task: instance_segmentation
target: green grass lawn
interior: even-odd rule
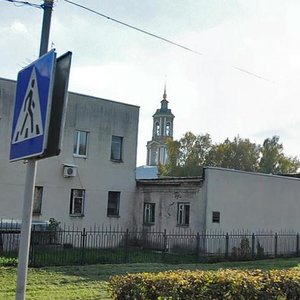
[[[193,270],[197,269],[208,270],[216,270],[222,268],[251,269],[260,269],[265,270],[278,269],[299,268],[300,272],[300,258],[293,258],[289,259],[273,259],[257,261],[243,262],[230,262],[207,264],[189,264],[179,265],[157,264],[128,264],[106,265],[71,266],[38,268],[30,268],[28,274],[27,295],[27,299],[55,299],[59,300],[78,299],[111,299],[108,288],[108,280],[110,276],[120,274],[142,272],[156,272],[168,270],[183,269],[188,269]],[[0,299],[7,300],[15,298],[16,278],[16,267],[0,267]]]

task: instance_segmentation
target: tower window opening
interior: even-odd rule
[[[156,126],[156,130],[155,131],[157,136],[161,135],[160,134],[160,125],[157,121]]]
[[[166,125],[166,136],[170,136],[170,124],[169,121]]]

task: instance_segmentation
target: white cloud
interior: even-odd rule
[[[27,27],[25,26],[26,25],[18,21],[15,21],[11,26],[11,31],[14,33],[28,33]]]

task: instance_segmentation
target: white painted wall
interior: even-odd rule
[[[275,231],[279,232],[283,230],[292,231],[300,231],[300,220],[299,216],[300,208],[300,180],[295,178],[286,177],[255,173],[215,168],[206,168],[205,173],[204,187],[207,205],[206,210],[206,230],[221,230],[227,232],[234,230],[248,230],[253,232],[262,231]],[[212,211],[220,211],[220,224],[212,223]]]
[[[97,98],[77,94],[69,93],[69,97],[62,153],[58,156],[38,161],[36,185],[44,188],[42,208],[42,214],[34,219],[47,220],[52,217],[65,224],[83,227],[102,224],[115,226],[130,227],[133,219],[133,204],[136,194],[135,174],[139,108],[135,106]],[[26,167],[23,162],[8,163],[11,130],[11,122],[13,111],[15,87],[15,82],[4,79],[0,79],[0,204],[0,218],[12,218],[17,219],[21,218]],[[85,210],[84,217],[73,217],[69,216],[70,194],[72,188],[85,189],[86,193]],[[88,158],[73,157],[73,142],[75,129],[89,131]],[[107,205],[108,191],[121,191],[120,208],[120,218],[107,217]],[[111,142],[111,135],[123,136],[123,162],[119,163],[110,160]],[[76,177],[68,178],[63,178],[63,164],[70,164],[78,166]]]

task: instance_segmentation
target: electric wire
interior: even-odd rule
[[[108,16],[99,12],[88,7],[74,2],[69,0],[63,0],[66,2],[72,5],[73,5],[90,12],[107,19],[114,22],[145,34],[150,36],[156,38],[173,45],[174,46],[178,47],[191,52],[198,55],[202,55],[204,54],[200,52],[183,45],[179,44],[168,39],[160,36],[156,34],[150,32],[129,24]],[[49,5],[49,6],[53,7],[53,4],[50,4],[44,3],[40,5],[35,4],[27,1],[13,0],[1,0],[4,1],[13,3],[17,7],[26,5],[37,8],[42,9],[43,9]],[[270,80],[264,77],[254,73],[242,68],[235,66],[231,66],[232,68],[236,70],[266,81],[270,81]]]
[[[26,5],[32,7],[40,9],[44,9],[46,7],[51,7],[51,9],[54,5],[54,3],[44,3],[39,5],[37,4],[26,1],[14,0],[1,0],[4,1],[9,2],[14,4],[17,7],[21,7]]]
[[[119,24],[140,32],[163,41],[191,52],[198,55],[205,55],[202,53],[197,51],[183,45],[177,43],[153,33],[147,31],[139,28],[137,27],[121,21],[108,16],[88,7],[74,2],[70,0],[63,0],[66,2],[73,5],[90,12]],[[260,79],[271,82],[270,81],[270,80],[264,77],[254,73],[242,68],[235,66],[230,66],[234,69],[240,72],[242,72]]]
[[[45,5],[43,4],[40,5],[28,2],[29,1],[27,1],[11,0],[1,0],[3,1],[10,2],[14,4],[14,5],[18,7],[26,5],[36,8],[42,9]]]
[[[110,17],[92,9],[69,0],[64,0],[64,1],[88,11],[105,18],[112,21],[130,28],[136,30],[145,34],[164,41],[171,44],[184,49],[192,52],[198,55],[203,55],[203,54],[199,52],[187,47],[160,36],[159,36],[155,34],[139,28],[129,24]]]

